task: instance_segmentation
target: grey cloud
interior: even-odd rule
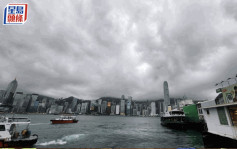
[[[17,76],[19,88],[32,92],[36,92],[56,97],[66,97],[72,95],[81,98],[98,98],[102,96],[115,96],[119,97],[123,94],[132,96],[136,99],[163,98],[163,81],[168,80],[171,96],[181,97],[185,95],[199,99],[210,99],[216,97],[214,83],[235,75],[236,71],[235,60],[237,42],[236,37],[236,21],[228,19],[235,16],[235,3],[231,1],[177,1],[155,0],[143,1],[139,0],[133,1],[117,0],[113,1],[105,0],[94,1],[90,0],[74,0],[58,2],[54,0],[50,1],[27,1],[29,5],[28,21],[22,26],[0,26],[1,33],[0,38],[0,66],[1,70],[0,75],[0,88],[4,89],[9,82]],[[3,9],[9,1],[4,0],[0,2]],[[26,2],[20,0],[16,2]]]

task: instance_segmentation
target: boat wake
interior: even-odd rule
[[[78,140],[86,134],[74,134],[72,135],[65,136],[60,139],[54,140],[47,142],[36,144],[39,145],[43,146],[54,145],[63,145],[68,143],[69,142],[74,142]]]

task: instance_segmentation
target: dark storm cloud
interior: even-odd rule
[[[17,77],[19,88],[31,92],[35,92],[56,97],[66,97],[72,95],[77,97],[90,99],[105,96],[115,96],[119,97],[123,94],[132,96],[136,99],[163,98],[163,81],[168,80],[171,97],[181,97],[185,95],[191,98],[200,99],[211,99],[216,97],[214,84],[222,80],[235,75],[237,68],[235,61],[237,42],[236,2],[230,1],[176,1],[158,0],[140,1],[117,0],[111,1],[107,0],[89,1],[91,0],[79,1],[74,0],[66,1],[44,1],[16,1],[21,3],[25,2],[29,3],[28,20],[23,26],[6,26],[0,25],[0,47],[1,51],[0,58],[1,78],[0,88],[4,89],[9,81]],[[2,11],[9,1],[0,1]]]

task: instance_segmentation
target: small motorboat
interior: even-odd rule
[[[77,123],[78,121],[76,118],[76,116],[60,116],[60,118],[58,118],[50,120],[52,124],[58,124],[73,123]]]
[[[30,119],[21,117],[22,118],[9,118],[5,116],[1,116],[3,117],[0,117],[0,147],[3,148],[9,147],[18,148],[27,147],[31,147],[37,142],[38,138],[37,134],[31,135],[31,131],[29,129]],[[17,130],[17,126],[19,125],[27,125],[26,128],[21,131],[21,133],[20,134]]]

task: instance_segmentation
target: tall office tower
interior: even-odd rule
[[[125,95],[122,95],[121,98],[123,101],[125,99]]]
[[[160,107],[158,108],[160,109],[159,114],[161,115],[163,113],[162,110],[163,112],[162,107],[163,103],[161,102],[159,102]]]
[[[88,102],[84,102],[83,104],[82,102],[81,111],[82,114],[87,114],[89,109],[89,103]]]
[[[17,111],[15,112],[20,112],[20,113],[24,112],[23,103],[24,105],[25,99],[27,95],[22,93],[20,97],[20,94],[18,98],[15,98],[18,100],[17,105]]]
[[[137,109],[134,108],[133,111],[133,116],[136,116],[137,114]]]
[[[51,106],[49,112],[49,114],[56,114],[57,109],[58,105],[54,104],[52,105]]]
[[[41,113],[45,113],[47,109],[46,108],[48,99],[45,97],[42,99],[41,108],[39,112]],[[68,109],[68,106],[67,107]],[[67,110],[67,109],[66,108],[66,110]]]
[[[49,98],[47,104],[46,108],[49,109],[50,109],[51,105],[54,105],[55,103],[55,99],[53,98]]]
[[[132,98],[133,97],[129,96],[127,102],[126,111],[126,115],[130,116],[132,112],[131,111]]]
[[[13,103],[14,98],[13,97],[15,92],[18,85],[16,78],[15,80],[14,80],[9,83],[5,93],[3,97],[3,102],[1,103],[8,105],[12,105]]]
[[[58,106],[57,111],[58,115],[59,114],[63,112],[63,106]]]
[[[76,113],[80,114],[81,112],[81,108],[82,104],[80,102],[77,106],[76,111]]]
[[[70,107],[73,113],[74,111],[75,113],[75,109],[77,104],[78,99],[73,97],[72,103],[71,103]]]
[[[154,116],[156,115],[156,106],[155,102],[151,102],[151,114],[149,115]]]
[[[167,81],[164,81],[163,88],[164,86],[164,105],[165,103],[164,109],[165,111],[163,112],[167,112],[168,110],[168,106],[170,105],[169,92],[168,85]]]
[[[30,105],[29,112],[37,112],[37,108],[38,108],[36,103],[37,97],[38,99],[38,94],[32,94],[32,99]],[[15,100],[16,100],[16,99],[15,98]],[[14,100],[14,102],[15,102],[15,101]]]
[[[111,111],[111,102],[109,102],[111,101],[107,102],[106,113],[108,115],[110,115]]]
[[[32,99],[32,95],[30,94],[26,94],[23,105],[22,106],[22,112],[28,112],[28,110],[30,106],[30,102]]]
[[[119,115],[120,113],[120,105],[116,105],[116,115]]]
[[[22,101],[24,97],[23,96],[23,92],[16,92],[15,96],[14,97],[13,108],[13,112],[18,112],[18,108],[19,110],[21,99]]]
[[[102,114],[101,113],[102,107],[102,99],[97,100],[98,102],[98,113]]]
[[[120,109],[120,115],[125,115],[125,100],[121,100]]]
[[[101,110],[101,114],[106,114],[107,105],[107,101],[102,101]]]
[[[64,104],[63,112],[66,113],[68,108],[69,104],[70,103],[66,102]]]
[[[98,112],[96,111],[97,109],[97,105],[96,100],[92,100],[90,106],[90,111],[93,112]]]
[[[111,107],[111,111],[110,115],[115,115],[116,111],[116,105],[114,104],[113,103]]]
[[[0,103],[2,103],[4,95],[6,91],[4,90],[0,90]]]

